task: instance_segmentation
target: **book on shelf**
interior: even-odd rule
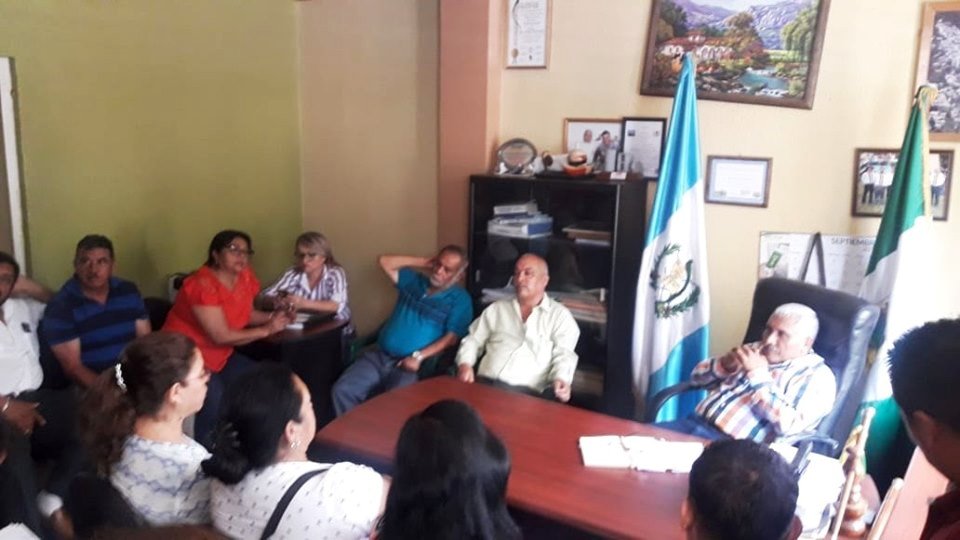
[[[528,201],[526,202],[510,203],[506,204],[496,205],[493,208],[494,216],[500,217],[505,216],[520,216],[528,214],[538,214],[538,206],[536,201]]]
[[[581,222],[565,227],[561,230],[569,237],[576,240],[604,242],[608,245],[612,238],[612,234],[608,227],[601,223],[591,222]]]
[[[489,220],[487,224],[487,233],[491,234],[515,238],[534,238],[547,237],[552,234],[553,224],[553,218],[548,215],[538,213],[512,217],[495,217]]]

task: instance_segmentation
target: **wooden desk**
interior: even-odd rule
[[[918,447],[913,455],[904,478],[904,484],[889,520],[881,536],[882,540],[898,540],[919,537],[927,518],[929,506],[933,499],[940,496],[946,491],[948,480],[928,462]]]
[[[349,322],[344,320],[331,320],[314,325],[308,325],[302,330],[285,330],[266,338],[239,348],[240,352],[257,360],[273,360],[285,362],[305,382],[311,393],[318,426],[322,426],[334,418],[331,397],[332,385],[343,371],[345,347],[343,331]]]
[[[314,442],[366,458],[374,465],[390,464],[398,436],[404,422],[413,414],[440,399],[461,399],[476,408],[485,423],[505,442],[513,461],[507,496],[511,507],[591,533],[608,537],[666,539],[683,538],[679,523],[680,504],[686,495],[688,478],[686,474],[651,473],[627,470],[590,469],[583,466],[578,447],[578,438],[582,435],[636,434],[666,437],[676,440],[699,440],[694,438],[645,425],[523,395],[511,393],[480,384],[466,384],[449,377],[438,377],[383,394],[359,406],[318,432]]]

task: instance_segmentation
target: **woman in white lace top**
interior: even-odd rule
[[[183,433],[182,425],[185,418],[197,412],[203,404],[209,378],[201,354],[191,339],[181,334],[158,332],[136,339],[125,349],[116,367],[101,374],[95,387],[87,393],[80,415],[81,428],[99,473],[105,475],[131,506],[151,525],[192,524],[209,523],[210,482],[201,471],[199,463],[210,455],[203,447]]]

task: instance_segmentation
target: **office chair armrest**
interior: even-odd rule
[[[668,387],[655,394],[646,410],[644,417],[644,422],[649,423],[655,422],[659,410],[670,398],[688,391],[698,390],[702,387],[689,381],[685,381]]]
[[[798,479],[806,467],[809,454],[813,451],[823,455],[832,456],[839,444],[837,441],[827,436],[816,431],[808,431],[781,438],[775,442],[796,446],[797,451],[791,463],[791,467]]]

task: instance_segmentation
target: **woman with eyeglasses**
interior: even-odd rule
[[[294,318],[285,311],[268,312],[254,309],[254,301],[260,289],[260,283],[248,264],[253,253],[251,239],[245,232],[224,229],[211,239],[206,263],[185,279],[162,329],[183,334],[193,339],[202,353],[206,367],[212,374],[206,401],[196,417],[194,427],[195,438],[204,445],[209,444],[208,437],[216,420],[224,386],[254,365],[252,360],[236,352],[233,348],[267,337],[283,330]]]
[[[334,312],[337,320],[350,320],[347,280],[344,269],[336,262],[328,239],[321,233],[309,231],[297,236],[294,253],[295,265],[286,271],[278,280],[263,291],[262,296],[273,303],[290,305],[295,310],[312,310],[326,312]]]
[[[85,394],[80,410],[79,428],[100,474],[106,477],[133,508],[151,525],[188,524],[209,524],[210,483],[202,473],[200,463],[210,455],[203,447],[182,432],[183,420],[200,409],[206,395],[209,376],[199,350],[189,337],[169,332],[157,332],[136,339],[125,348],[116,367],[100,374],[93,388]]]

